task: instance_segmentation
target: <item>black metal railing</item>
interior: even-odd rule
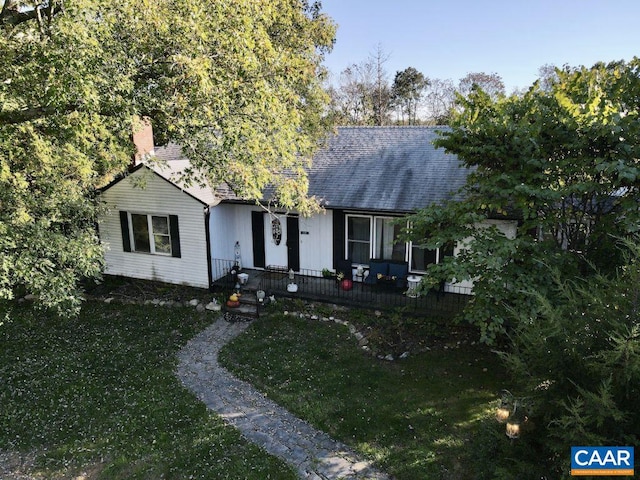
[[[237,281],[237,277],[233,273],[234,267],[239,267],[235,261],[223,259],[212,259],[212,279],[215,287],[222,289],[233,289]]]
[[[334,276],[324,277],[323,272],[309,269],[303,269],[294,273],[292,281],[288,272],[263,270],[247,270],[250,279],[248,287],[252,290],[263,290],[269,295],[332,303],[343,305],[385,309],[404,307],[410,310],[427,313],[456,313],[462,310],[471,297],[471,290],[467,287],[448,285],[444,289],[432,290],[415,295],[410,292],[406,283],[399,287],[396,282],[384,282],[369,284],[357,277],[352,281],[346,282]],[[223,289],[233,289],[237,281],[232,272],[235,265],[233,261],[216,259],[214,265],[215,285]]]

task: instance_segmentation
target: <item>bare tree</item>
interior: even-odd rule
[[[431,79],[424,96],[423,102],[425,114],[427,122],[436,125],[444,125],[448,123],[451,113],[455,103],[455,85],[451,79]]]
[[[372,101],[375,124],[381,126],[390,122],[391,100],[391,90],[389,85],[388,74],[383,65],[390,59],[390,54],[383,51],[382,46],[378,43],[375,53],[370,56],[369,61],[374,65],[374,88]]]
[[[383,66],[390,57],[378,45],[376,52],[371,55],[364,61],[358,64],[354,63],[341,72],[339,78],[337,86],[332,86],[327,89],[331,98],[329,115],[333,118],[334,123],[346,125],[384,125],[390,121],[391,99],[391,91],[388,80],[388,75]]]
[[[545,91],[551,91],[554,84],[558,82],[559,80],[558,70],[556,66],[552,64],[543,64],[538,70],[539,86]]]
[[[474,86],[481,88],[486,93],[494,100],[501,96],[505,96],[505,86],[501,77],[496,73],[488,74],[484,72],[476,72],[474,73],[469,73],[459,81],[458,92],[465,97],[468,96]]]
[[[374,73],[372,64],[364,62],[360,64],[353,64],[345,69],[340,75],[339,85],[337,89],[338,94],[337,98],[340,109],[349,124],[356,125],[367,125],[373,123],[374,112],[373,109],[372,92],[374,88]]]

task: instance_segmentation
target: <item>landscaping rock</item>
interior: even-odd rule
[[[216,302],[209,302],[205,307],[206,310],[211,311],[219,311],[221,310],[221,306]]]
[[[200,303],[198,299],[193,299],[188,302],[189,307],[190,306],[195,307]]]

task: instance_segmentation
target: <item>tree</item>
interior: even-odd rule
[[[307,199],[304,169],[326,127],[322,116],[327,99],[320,82],[322,55],[333,45],[334,25],[321,11],[319,4],[300,0],[199,0],[121,1],[57,0],[27,1],[5,0],[0,5],[0,220],[0,298],[11,298],[20,287],[39,296],[42,304],[68,312],[78,305],[77,279],[100,273],[102,251],[93,227],[99,205],[95,190],[128,166],[133,150],[130,133],[136,118],[150,117],[158,143],[177,142],[194,164],[189,181],[200,181],[204,175],[215,185],[225,181],[241,197],[258,199],[267,184],[274,187],[276,201],[284,208],[296,208],[308,213],[314,204]]]
[[[470,94],[474,87],[479,88],[486,92],[493,100],[505,95],[505,87],[502,78],[496,73],[488,74],[484,72],[477,72],[473,73],[469,73],[459,81],[458,92],[465,97]]]
[[[328,118],[335,124],[344,125],[383,125],[389,122],[389,114],[391,107],[391,94],[384,65],[389,57],[378,45],[376,52],[360,63],[354,63],[341,72],[337,86],[329,86],[328,90],[331,100]]]
[[[457,155],[470,172],[462,194],[464,201],[452,201],[445,205],[433,205],[410,218],[416,231],[430,232],[431,236],[424,244],[431,248],[456,240],[462,248],[460,255],[433,267],[429,273],[435,282],[442,278],[474,281],[474,296],[465,314],[467,319],[479,327],[483,341],[493,342],[514,325],[509,308],[535,317],[538,307],[524,292],[533,286],[539,293],[553,298],[547,264],[555,265],[566,279],[588,275],[592,265],[605,271],[620,265],[615,238],[624,238],[638,230],[640,222],[637,200],[640,188],[640,125],[637,99],[640,92],[640,60],[635,59],[628,63],[618,62],[558,71],[558,81],[547,92],[535,85],[522,96],[493,99],[480,89],[472,91],[452,120],[451,127],[436,144]],[[518,221],[517,239],[511,241],[494,228],[479,227],[489,218],[512,218]]]
[[[373,104],[373,108],[375,125],[382,126],[388,123],[390,118],[391,104],[391,91],[388,80],[388,75],[383,65],[388,61],[390,55],[385,53],[379,44],[376,51],[371,58],[374,64],[374,79]]]
[[[540,84],[540,88],[546,91],[550,91],[554,83],[558,81],[557,67],[551,64],[545,64],[538,68],[538,75]]]
[[[551,299],[532,290],[527,293],[538,305],[539,314],[534,317],[522,316],[515,310],[516,327],[510,336],[509,347],[502,355],[513,378],[512,390],[528,400],[528,421],[537,427],[527,431],[519,441],[543,453],[536,461],[554,459],[556,478],[561,471],[568,477],[566,455],[567,445],[636,445],[639,439],[640,417],[637,407],[637,399],[640,392],[640,238],[634,237],[625,242],[624,264],[610,276],[595,272],[586,279],[562,279],[562,272],[551,268],[553,290],[557,293]]]
[[[426,112],[426,120],[435,125],[444,125],[448,124],[452,111],[455,105],[455,87],[451,79],[447,79],[443,80],[439,79],[431,79],[424,96],[424,104]]]
[[[395,76],[392,88],[392,97],[395,104],[400,111],[404,123],[405,114],[409,125],[415,125],[417,121],[417,112],[418,106],[429,83],[429,79],[412,67],[409,67],[402,71],[398,71]]]
[[[348,125],[373,125],[375,117],[373,102],[375,89],[374,72],[374,66],[370,63],[364,62],[360,64],[352,64],[341,72],[338,86],[330,89],[332,110],[329,116],[335,124]]]

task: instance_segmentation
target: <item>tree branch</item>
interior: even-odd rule
[[[0,0],[0,4],[2,7],[0,11],[0,26],[14,26],[32,20],[38,20],[41,29],[43,25],[42,16],[43,12],[48,21],[48,25],[56,14],[63,12],[64,6],[64,0],[47,0],[36,2],[26,6],[19,0]]]
[[[40,106],[10,111],[0,111],[0,125],[14,125],[30,121],[57,114],[65,114],[70,113],[78,109],[81,105],[77,104],[71,104],[63,107]]]

